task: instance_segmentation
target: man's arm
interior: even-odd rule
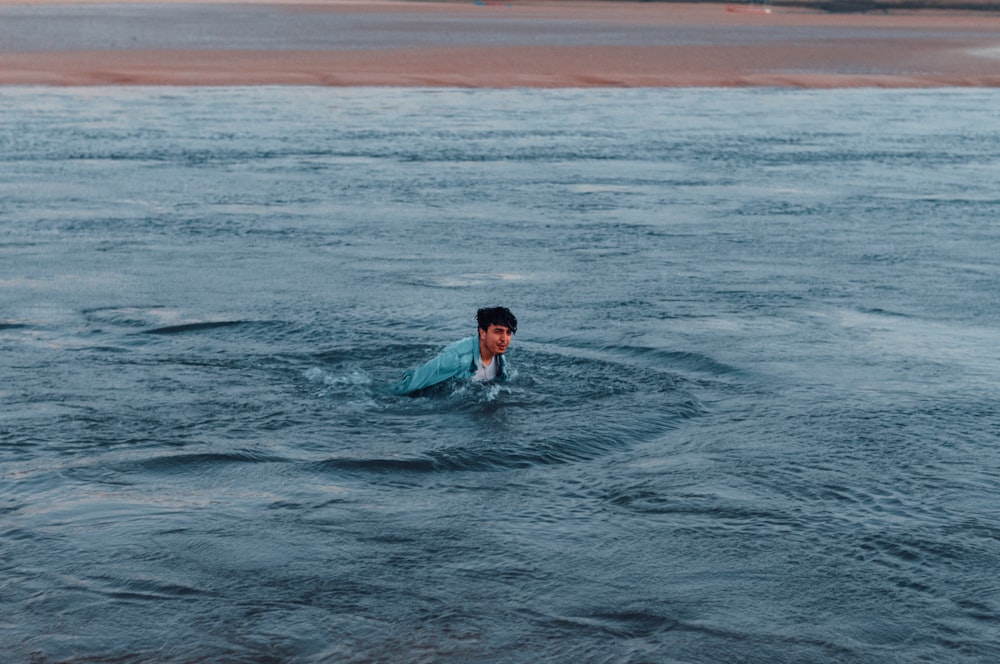
[[[433,359],[416,369],[407,371],[401,380],[390,386],[390,392],[400,395],[411,393],[418,390],[444,381],[459,375],[467,374],[472,360],[468,358],[456,348],[457,344],[453,344],[445,349]]]

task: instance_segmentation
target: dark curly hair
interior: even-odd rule
[[[478,308],[476,319],[477,318],[478,327],[483,330],[488,330],[491,325],[499,325],[509,328],[512,334],[516,333],[517,325],[517,319],[510,310],[504,307]]]

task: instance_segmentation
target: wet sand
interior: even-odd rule
[[[28,3],[0,0],[0,84],[89,85],[247,85],[258,84],[499,87],[671,86],[924,87],[947,86],[1000,86],[1000,16],[995,14],[934,12],[842,15],[778,8],[767,14],[727,11],[727,5],[572,1],[477,5],[467,2],[233,0],[97,2],[54,0]]]

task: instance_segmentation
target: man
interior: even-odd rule
[[[393,384],[389,389],[396,394],[407,394],[455,378],[467,378],[476,381],[507,380],[508,376],[505,354],[517,328],[517,319],[506,307],[480,308],[477,312],[478,335],[458,341],[444,348],[440,354],[419,368],[406,372],[401,380]]]

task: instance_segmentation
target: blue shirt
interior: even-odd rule
[[[395,394],[406,394],[455,378],[470,378],[475,375],[480,357],[479,335],[452,343],[444,348],[436,357],[418,368],[406,372],[402,379],[390,386],[390,391]],[[498,366],[497,371],[497,381],[505,381],[508,377],[505,355],[497,355]]]

